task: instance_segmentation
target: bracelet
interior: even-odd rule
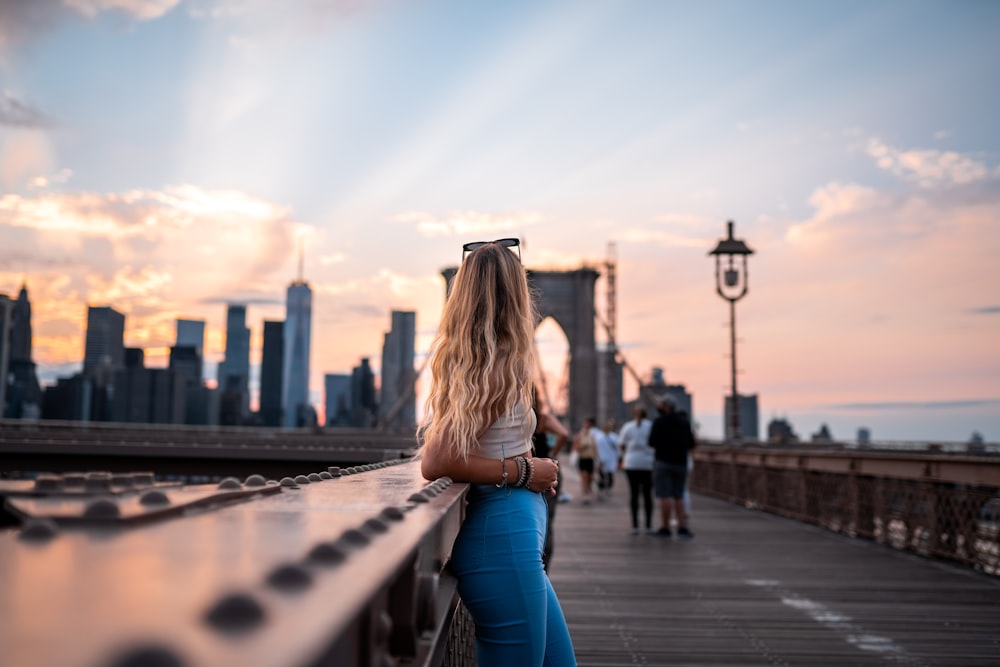
[[[526,457],[522,456],[516,456],[515,460],[518,470],[518,477],[514,488],[522,488],[525,486],[528,474],[528,466]]]
[[[528,472],[527,479],[525,483],[525,487],[530,487],[530,485],[533,480],[534,471],[532,459],[526,459],[527,469],[528,467]]]
[[[501,458],[500,460],[502,468],[501,482],[494,485],[497,488],[503,488],[507,486],[507,482],[508,474],[506,466],[506,459]]]

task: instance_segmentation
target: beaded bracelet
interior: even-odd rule
[[[518,478],[515,484],[515,488],[522,488],[525,486],[528,475],[528,467],[527,458],[523,456],[518,456],[514,458],[518,468]]]
[[[534,471],[532,459],[528,458],[526,460],[528,470],[528,474],[527,479],[525,482],[525,487],[530,487],[531,482],[533,481]]]

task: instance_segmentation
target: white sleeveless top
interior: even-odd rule
[[[513,456],[526,454],[531,451],[531,437],[536,425],[536,417],[533,409],[527,409],[519,403],[511,413],[504,414],[485,431],[478,444],[478,450],[471,453],[481,456],[495,459],[508,458]]]

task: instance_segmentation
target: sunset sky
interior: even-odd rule
[[[321,402],[323,372],[347,372],[365,355],[377,366],[391,309],[416,309],[418,361],[435,332],[445,289],[439,271],[460,261],[463,241],[523,237],[523,263],[537,269],[603,265],[612,241],[616,250],[619,342],[629,363],[644,375],[661,366],[669,382],[688,385],[701,434],[718,438],[729,377],[727,304],[715,294],[712,248],[730,219],[751,248],[750,291],[737,310],[741,391],[759,394],[762,429],[773,416],[786,417],[805,439],[825,422],[837,439],[853,440],[864,425],[876,440],[968,440],[974,431],[1000,442],[1000,291],[996,265],[1000,250],[1000,3],[984,1],[759,2],[342,0],[0,0],[0,292],[14,296],[25,280],[32,300],[36,360],[45,383],[80,370],[87,304],[112,306],[126,314],[126,345],[146,347],[149,365],[164,365],[177,316],[207,320],[210,370],[222,356],[226,301],[247,301],[257,363],[263,319],[282,319],[285,286],[296,276],[298,243],[304,246],[305,277],[315,288],[311,385]],[[537,338],[554,386],[562,380],[567,340],[548,322]]]

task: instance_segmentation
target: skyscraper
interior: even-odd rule
[[[5,416],[8,371],[10,355],[10,334],[14,302],[5,294],[0,294],[0,417]]]
[[[361,358],[361,364],[352,369],[350,398],[351,396],[352,424],[358,427],[371,427],[376,415],[377,407],[375,390],[374,375],[371,369],[369,357]]]
[[[391,313],[391,330],[385,334],[382,355],[381,382],[381,398],[379,406],[379,419],[382,424],[389,427],[412,428],[415,424],[416,407],[414,386],[415,312],[394,310]]]
[[[289,427],[305,426],[310,412],[309,389],[312,290],[302,278],[300,269],[300,277],[291,283],[287,289],[286,302],[286,316],[284,326],[284,360],[282,390],[283,394],[282,407],[284,414],[284,426]]]
[[[241,422],[249,412],[249,372],[250,330],[246,325],[246,304],[228,304],[227,315],[225,358],[219,365],[218,378],[218,387],[227,405],[228,418],[222,422],[228,425]]]
[[[282,425],[282,395],[284,340],[284,321],[268,321],[264,320],[261,368],[259,407],[261,420],[264,426],[277,427]]]
[[[203,366],[204,354],[205,320],[194,320],[178,318],[176,321],[176,346],[194,347],[199,361],[197,381],[200,383],[203,379],[201,374]]]
[[[111,307],[101,307],[89,306],[85,342],[83,373],[85,377],[96,377],[99,382],[110,381],[110,377],[113,372],[124,368],[124,334],[125,316]]]
[[[330,426],[348,426],[352,425],[351,414],[351,394],[352,376],[348,374],[326,374],[324,378],[325,396],[325,425]]]

